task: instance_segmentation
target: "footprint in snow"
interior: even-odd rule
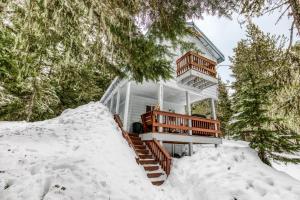
[[[38,165],[34,165],[36,166],[32,166],[30,169],[31,176],[32,175],[33,175],[37,174],[40,170],[41,167]]]
[[[77,149],[81,146],[79,145],[75,145],[77,146],[73,146],[72,150],[74,151],[79,150]]]
[[[100,183],[102,187],[106,187],[107,185],[108,184],[104,181],[100,181]]]
[[[275,184],[272,178],[266,178],[266,183],[271,186],[274,186]]]
[[[292,191],[292,186],[289,186],[285,188],[287,189],[285,190]]]
[[[246,188],[247,190],[251,188],[254,188],[253,181],[252,180],[248,180],[247,183]]]

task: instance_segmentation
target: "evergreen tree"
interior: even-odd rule
[[[300,43],[296,43],[296,44],[286,51],[284,59],[286,65],[283,65],[277,69],[274,74],[274,83],[278,89],[274,93],[273,98],[274,96],[274,101],[272,104],[272,110],[274,110],[273,114],[278,115],[284,119],[286,126],[291,128],[295,130],[300,135]]]
[[[176,1],[141,0],[133,1],[111,0],[98,1],[94,0],[50,0],[27,1],[23,0],[3,0],[0,4],[0,111],[0,120],[25,120],[30,121],[41,120],[56,116],[64,109],[74,107],[92,100],[99,100],[110,81],[116,76],[122,77],[127,76],[137,81],[167,79],[171,77],[169,46],[163,45],[157,41],[164,40],[170,40],[174,46],[181,43],[184,47],[190,45],[181,41],[181,37],[191,31],[185,27],[186,18],[201,17],[204,12],[225,16],[229,16],[233,5],[225,4],[217,4],[213,1],[186,1],[182,0]],[[143,33],[147,30],[147,34]]]
[[[293,29],[295,25],[298,32],[300,35],[300,1],[298,0],[243,0],[241,1],[236,1],[237,5],[240,9],[240,13],[245,14],[248,16],[261,16],[267,13],[273,12],[274,10],[278,10],[282,12],[280,17],[278,21],[287,11],[289,16],[292,16],[293,20],[292,25],[292,29]]]
[[[218,79],[218,91],[219,95],[218,95],[217,114],[218,118],[220,121],[220,128],[223,135],[226,136],[227,134],[228,138],[230,133],[229,129],[229,125],[231,117],[232,117],[233,111],[231,107],[231,100],[229,96],[226,84],[219,78]]]
[[[277,44],[279,38],[268,34],[266,35],[259,30],[257,26],[250,24],[247,28],[247,39],[240,41],[234,51],[235,54],[232,60],[233,64],[232,69],[236,80],[234,84],[235,93],[234,98],[234,115],[232,129],[237,137],[248,138],[250,141],[250,147],[257,150],[259,156],[264,163],[271,165],[270,159],[273,159],[294,162],[299,162],[299,159],[285,157],[282,153],[293,153],[300,150],[299,142],[300,136],[293,131],[286,128],[282,119],[270,115],[269,109],[272,102],[272,95],[278,88],[273,79],[276,69],[285,64],[284,58],[284,52],[282,46]]]
[[[206,99],[199,102],[195,102],[197,103],[192,104],[192,114],[199,114],[207,116],[205,117],[210,117],[211,115],[211,110],[210,99]]]

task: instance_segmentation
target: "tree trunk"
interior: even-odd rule
[[[265,150],[260,148],[258,151],[258,155],[259,157],[262,161],[263,162],[268,165],[271,166],[271,164],[266,154]]]
[[[288,2],[291,7],[292,13],[294,20],[296,28],[297,28],[298,34],[300,34],[300,0],[289,0]]]

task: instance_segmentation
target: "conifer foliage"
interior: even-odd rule
[[[220,121],[220,127],[221,131],[224,136],[229,136],[230,133],[229,128],[229,124],[233,113],[230,96],[229,97],[227,86],[219,77],[218,79],[218,95],[217,114],[218,115],[217,117]]]
[[[170,60],[166,58],[169,53],[168,46],[163,45],[157,41],[164,39],[171,40],[173,45],[183,43],[179,38],[190,31],[185,26],[186,18],[201,17],[204,12],[225,16],[229,16],[234,4],[225,4],[225,0],[218,6],[215,1],[191,1],[131,0],[127,1],[117,0],[2,0],[0,5],[0,120],[25,120],[30,121],[41,120],[55,116],[65,109],[77,106],[93,100],[99,100],[111,80],[116,76],[122,77],[127,76],[137,81],[167,79],[171,77]]]
[[[235,93],[234,95],[233,106],[235,113],[233,118],[232,129],[236,136],[249,140],[252,148],[257,150],[258,154],[262,161],[271,166],[270,159],[272,159],[295,162],[299,162],[300,160],[286,157],[285,158],[284,153],[293,153],[300,150],[300,146],[298,143],[300,140],[300,136],[294,131],[285,126],[284,120],[276,115],[272,115],[272,110],[269,110],[272,106],[274,96],[273,94],[280,89],[279,85],[274,84],[276,71],[286,64],[285,59],[285,52],[282,44],[276,44],[280,38],[266,34],[259,30],[257,26],[250,24],[247,30],[247,39],[240,41],[234,51],[235,55],[232,59],[233,64],[232,69],[236,80],[234,84]]]

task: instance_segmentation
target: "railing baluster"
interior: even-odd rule
[[[218,121],[214,120],[185,115],[173,113],[162,111],[152,111],[142,115],[143,127],[145,127],[145,131],[147,131],[148,127],[148,126],[152,126],[152,132],[156,132],[158,130],[158,126],[162,127],[164,131],[169,131],[173,132],[173,130],[176,132],[182,133],[186,133],[186,131],[190,129],[188,123],[189,120],[191,120],[192,124],[191,130],[193,134],[214,136],[219,135],[220,130],[219,123]],[[158,120],[159,116],[161,116],[163,120],[162,119],[162,123],[161,124]]]
[[[177,76],[179,76],[181,75],[190,69],[194,69],[200,72],[211,76],[216,77],[216,71],[215,66],[217,63],[202,56],[198,54],[191,51],[189,52],[188,52],[176,61],[177,65]]]

